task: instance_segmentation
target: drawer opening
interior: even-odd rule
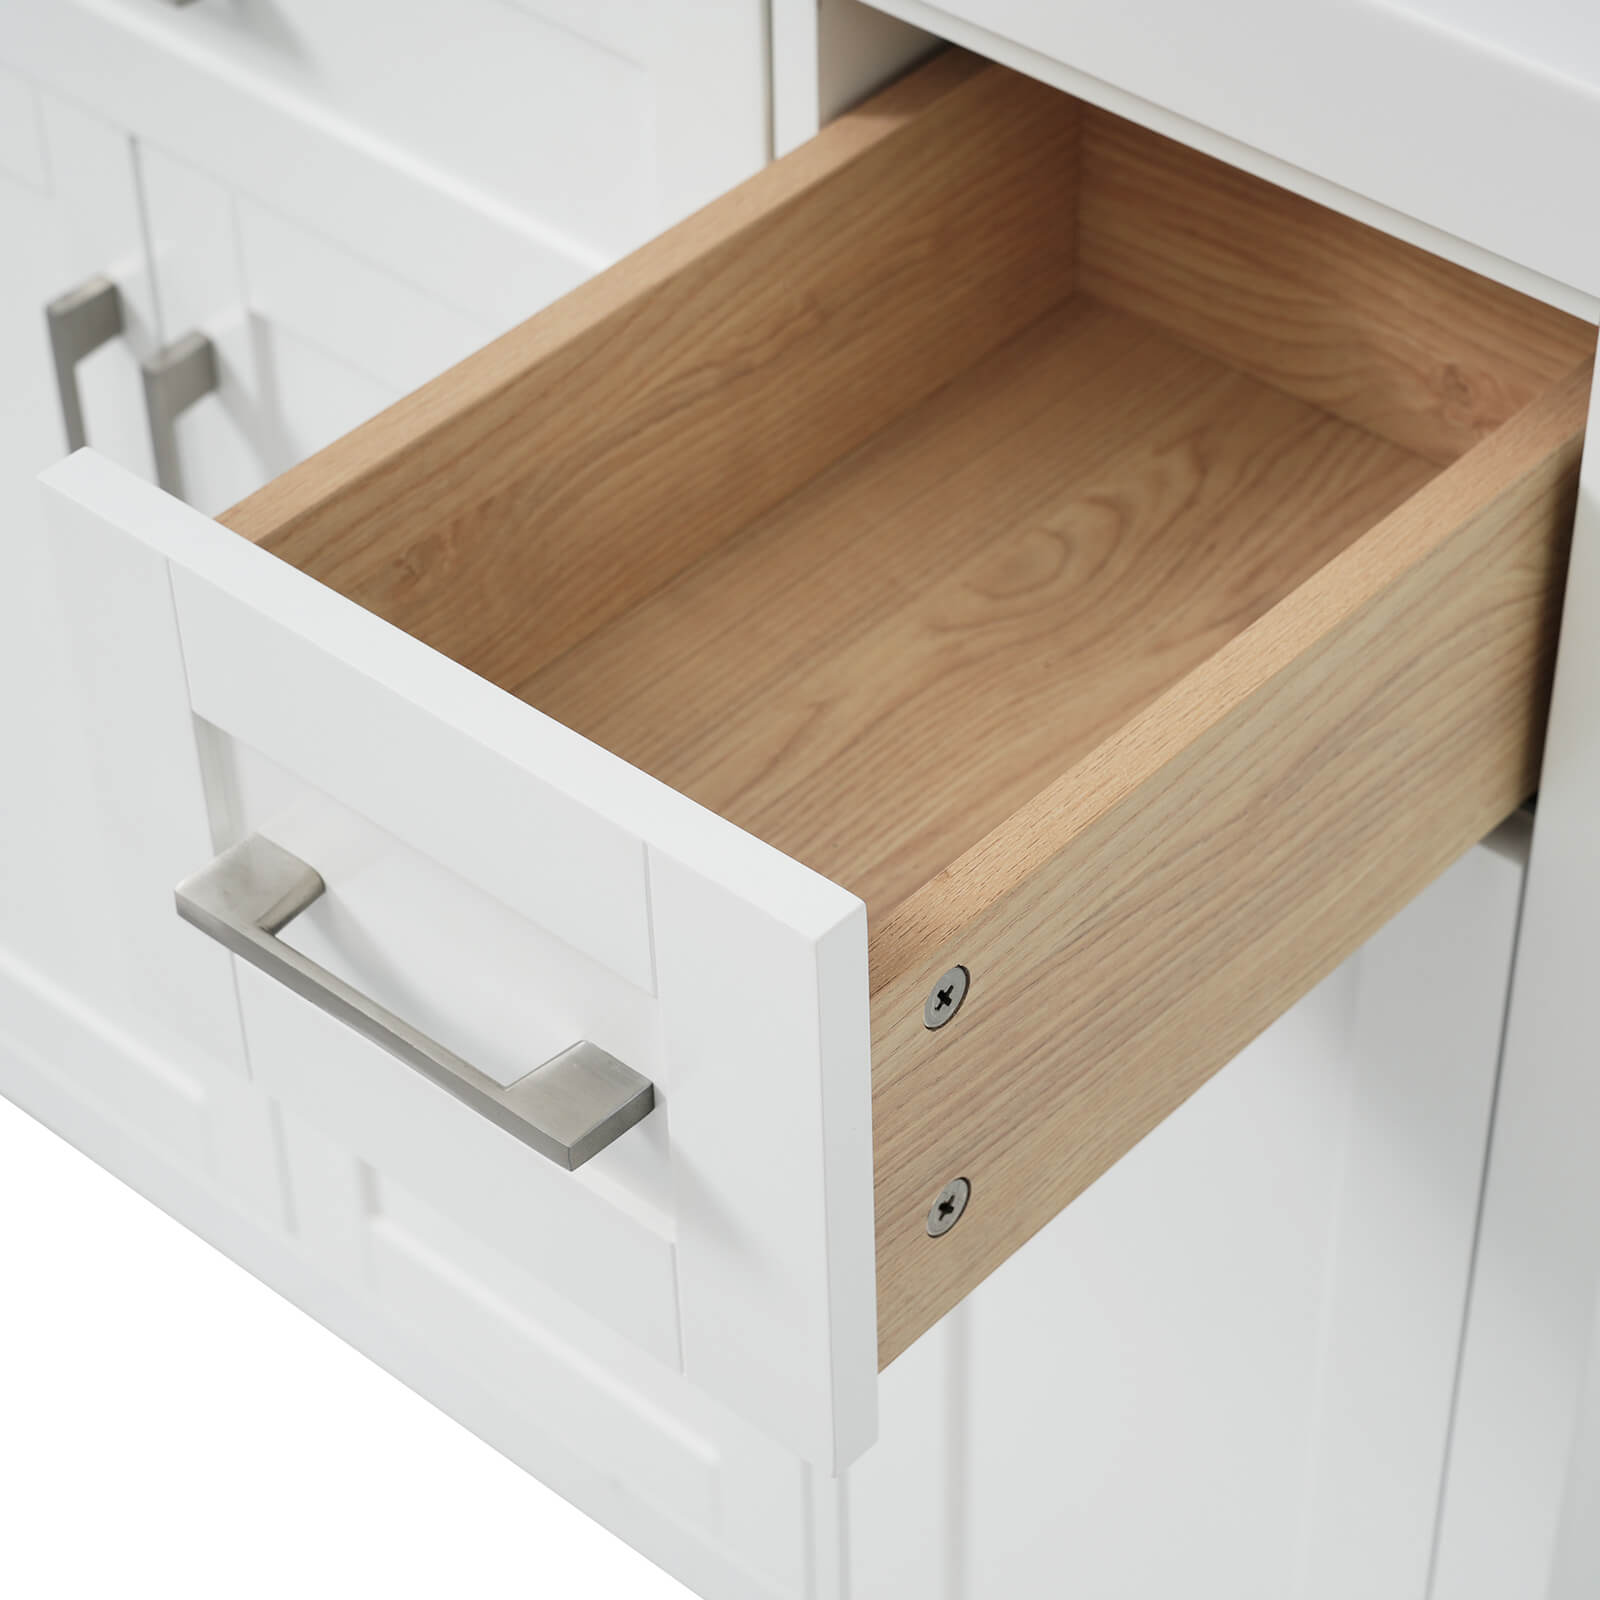
[[[452,458],[415,486],[392,459],[401,448],[433,450],[483,380],[513,385],[541,343],[561,358],[561,304],[288,476],[315,483],[313,514],[284,514],[285,479],[223,519],[445,652],[861,895],[875,926],[920,887],[1593,350],[1588,325],[1064,95],[952,54],[859,118],[905,119],[890,164],[880,143],[825,176],[839,190],[864,166],[887,165],[825,211],[813,189],[793,203],[834,236],[754,288],[729,264],[729,287],[772,302],[745,349],[722,349],[715,316],[685,290],[653,413],[608,427],[599,375],[580,369],[564,405],[589,454],[561,440],[547,468],[532,456],[461,516]],[[709,426],[721,471],[784,480],[751,487],[752,515],[685,539],[674,497],[705,469],[661,456],[694,450]],[[808,388],[807,363],[836,365],[786,416],[781,401],[701,417],[702,389],[737,391],[754,365]],[[588,548],[583,510],[613,481],[631,506],[626,540]],[[832,320],[880,360],[928,367],[897,381],[812,348]],[[364,530],[355,476],[396,484],[378,527]],[[584,362],[629,366],[629,317]],[[915,196],[874,240],[873,197]],[[980,145],[955,175],[957,127]],[[808,459],[786,474],[757,458],[793,452]],[[881,334],[865,322],[879,308],[903,325]],[[967,282],[935,283],[944,254]],[[815,409],[860,412],[838,429]],[[952,236],[981,232],[976,253]]]
[[[1070,97],[952,50],[753,180],[241,504],[223,522],[863,897],[871,928],[881,1336],[887,1360],[1534,787],[1595,329],[1580,320]],[[1061,1149],[1069,1119],[1098,1116],[1103,1135],[977,1194],[1010,1188],[1002,1221],[967,1222],[933,1246],[921,1218],[944,1176],[1015,1158],[1019,1107]],[[935,1036],[920,1029],[921,990],[954,958],[973,965],[975,991],[959,1024]],[[1231,732],[1292,688],[1295,708],[1249,764],[1226,753]],[[1424,767],[1432,807],[1372,775],[1385,739],[1396,771]],[[1136,976],[1110,962],[1162,906],[1186,919],[1158,921]],[[1079,1014],[1039,1022],[1041,984],[1081,989]],[[1082,1101],[1100,1073],[1122,1086],[1115,1116]],[[1390,663],[1389,647],[1425,616],[1435,633]],[[991,968],[1024,925],[1031,939],[1003,982]],[[1316,827],[1345,866],[1295,855]],[[1439,702],[1389,706],[1400,681]],[[1321,740],[1257,779],[1301,734]],[[958,1111],[948,1137],[928,1124],[936,1104]]]

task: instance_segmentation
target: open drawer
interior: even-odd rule
[[[213,522],[82,454],[46,475],[59,558],[99,716],[143,731],[115,800],[123,840],[182,793],[198,818],[186,856],[150,862],[150,918],[172,918],[170,887],[246,837],[264,836],[316,869],[326,889],[278,940],[471,1066],[466,1087],[395,1057],[248,965],[238,971],[253,1071],[269,1090],[798,1451],[836,1467],[871,1441],[876,1372],[1534,789],[1595,334],[1566,315],[1016,75],[953,52]],[[499,1089],[578,1038],[592,1041],[654,1085],[654,1111],[573,1172],[506,1132]],[[126,680],[131,640],[183,704],[156,714]],[[971,1186],[957,1227],[930,1232],[930,1205],[953,1178]],[[971,978],[958,1014],[946,973]]]

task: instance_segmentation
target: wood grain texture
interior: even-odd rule
[[[511,683],[625,610],[1011,335],[1070,292],[1077,107],[1046,88],[949,52],[792,154],[225,514],[222,521],[488,678]]]
[[[1192,344],[1442,465],[1453,460],[1560,377],[1593,348],[1593,329],[1576,318],[1111,114],[1086,106],[1083,116],[1078,285],[1085,292],[1161,323]]]
[[[869,903],[880,1357],[887,1362],[1527,794],[1534,780],[1586,392],[1573,370],[1594,349],[1590,327],[1012,74],[951,53],[229,514],[229,525],[861,895]],[[932,1035],[919,1022],[926,985],[957,959],[972,968],[975,988],[957,1025]],[[922,1223],[932,1193],[958,1172],[975,1182],[973,1210],[949,1237],[929,1242]]]
[[[1052,313],[633,611],[570,650],[518,689],[525,699],[864,897],[873,924],[1434,475],[1430,464],[1188,348],[1141,320],[1082,301]]]
[[[1434,480],[1152,704],[878,926],[873,940],[874,1090],[880,1361],[886,1364],[1534,788],[1591,374],[1588,362]],[[970,966],[974,984],[957,1023],[933,1034],[920,1025],[921,1000],[932,977],[956,959]],[[953,1174],[969,1176],[975,1196],[958,1229],[934,1242],[922,1225],[930,1197]]]

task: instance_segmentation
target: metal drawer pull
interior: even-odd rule
[[[583,1164],[648,1114],[654,1105],[653,1083],[593,1043],[581,1040],[504,1087],[274,936],[324,892],[324,881],[314,868],[271,841],[255,835],[228,850],[175,890],[179,915],[246,960],[378,1044],[539,1153],[570,1170]]]
[[[214,345],[206,335],[197,331],[184,335],[141,363],[148,420],[158,486],[175,496],[182,497],[182,477],[176,439],[176,420],[182,412],[218,387],[218,372]]]
[[[68,453],[83,448],[87,442],[76,368],[85,357],[124,331],[124,316],[120,293],[114,281],[103,275],[95,275],[50,303],[45,312]]]

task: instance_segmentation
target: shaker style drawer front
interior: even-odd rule
[[[91,588],[94,550],[133,544],[169,570],[171,603],[129,612],[110,588],[72,597],[82,627],[155,630],[181,648],[195,746],[164,782],[203,794],[209,821],[170,883],[252,838],[304,862],[321,887],[251,913],[347,999],[344,1013],[251,964],[238,973],[252,1071],[286,1110],[789,1447],[838,1467],[871,1441],[876,1373],[1531,792],[1535,779],[1595,336],[1569,317],[1036,84],[951,51],[722,199],[211,522],[88,455],[46,475],[56,535]],[[580,1039],[648,1079],[655,1108],[569,1172],[477,1106]],[[449,1057],[441,1073],[351,1019],[365,1006]],[[939,1225],[936,1198],[959,1177],[969,1198],[954,1228]],[[159,784],[140,780],[127,804],[157,805]]]
[[[586,1039],[651,1080],[657,1109],[575,1173],[563,1169],[416,1068],[249,965],[238,972],[252,1072],[267,1089],[486,1237],[516,1244],[525,1265],[796,1450],[832,1464],[862,1450],[872,1437],[873,1359],[864,916],[856,899],[256,547],[90,455],[78,454],[46,477],[53,539],[76,579],[78,613],[172,639],[182,659],[194,735],[184,772],[129,772],[121,805],[158,815],[178,793],[204,794],[211,827],[190,828],[184,884],[250,827],[312,867],[327,886],[280,934],[345,983],[515,1094],[518,1078]],[[98,558],[131,543],[169,577],[164,598],[147,585],[136,613],[112,583],[92,593]],[[497,1021],[473,1003],[472,985],[504,969],[494,947],[504,930],[526,962]],[[393,923],[394,916],[431,922],[442,943]],[[176,827],[161,836],[174,868]]]

